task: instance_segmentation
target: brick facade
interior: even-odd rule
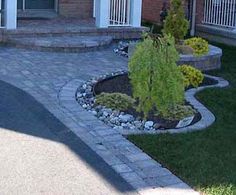
[[[196,23],[198,24],[202,22],[204,13],[204,0],[197,0],[196,11]]]
[[[68,17],[77,17],[82,19],[91,18],[92,18],[93,10],[93,0],[59,0],[58,5],[59,13],[61,16]]]
[[[142,19],[146,21],[148,21],[156,23],[160,23],[160,13],[162,9],[164,3],[170,4],[170,0],[143,0],[142,15]],[[183,0],[183,3],[185,7],[186,17],[188,14],[188,0]],[[197,0],[200,1],[204,1],[202,0]]]
[[[143,0],[142,15],[143,20],[150,21],[150,22],[159,23],[160,21],[160,14],[163,4],[164,0]]]

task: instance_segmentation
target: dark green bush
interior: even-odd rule
[[[134,106],[135,100],[133,99],[129,96],[125,94],[119,93],[101,93],[100,95],[96,96],[96,104],[104,106],[108,108],[114,109],[122,111]]]
[[[186,21],[183,5],[182,0],[171,0],[170,10],[169,11],[165,21],[164,22],[164,27],[163,32],[166,34],[171,34],[175,39],[177,41],[184,39],[188,31],[189,25],[189,23],[187,19]]]

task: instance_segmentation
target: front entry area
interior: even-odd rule
[[[17,8],[20,9],[24,10],[27,9],[55,9],[55,0],[17,0]]]

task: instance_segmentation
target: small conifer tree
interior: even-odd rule
[[[166,34],[163,38],[159,38],[159,41],[154,40],[149,37],[143,40],[143,42],[139,43],[129,63],[129,77],[131,81],[133,93],[134,98],[137,99],[138,105],[137,110],[144,113],[146,118],[151,111],[156,111],[165,117],[168,113],[169,109],[183,103],[184,97],[184,93],[183,76],[176,65],[176,61],[178,60],[179,56],[175,48],[175,42],[173,37]]]
[[[183,0],[171,0],[170,7],[170,9],[166,18],[164,22],[164,27],[163,32],[166,34],[172,34],[170,35],[174,36],[175,40],[178,41],[183,40],[186,35],[188,31],[189,25],[189,24],[188,20],[186,20],[183,6],[182,1]]]

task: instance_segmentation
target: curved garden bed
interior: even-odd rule
[[[178,38],[178,44],[173,36],[169,34],[165,34],[162,36],[153,36],[148,35],[139,43],[131,43],[127,46],[129,54],[131,57],[128,64],[129,74],[126,72],[120,72],[109,75],[105,75],[97,80],[96,79],[83,85],[78,91],[77,98],[80,104],[110,126],[124,133],[124,130],[138,132],[152,132],[157,133],[168,132],[175,133],[202,129],[210,125],[214,122],[215,118],[213,114],[199,102],[194,98],[194,94],[198,91],[207,87],[218,86],[226,86],[228,83],[219,78],[213,77],[206,75],[204,76],[200,70],[208,70],[215,66],[212,61],[216,61],[220,63],[221,49],[209,45],[207,41],[203,39],[195,37],[180,42]],[[184,53],[189,55],[179,55]]]
[[[195,93],[206,88],[213,87],[224,87],[228,85],[228,82],[221,78],[205,75],[204,80],[200,87],[196,88],[191,88],[187,89],[185,93],[186,105],[190,105],[197,111],[194,116],[190,124],[183,121],[172,121],[164,120],[154,115],[149,115],[147,120],[142,119],[142,115],[134,109],[125,110],[121,111],[115,110],[98,105],[95,104],[95,95],[98,95],[104,92],[107,93],[112,93],[116,92],[124,94],[131,95],[132,91],[131,85],[126,71],[120,71],[112,74],[104,75],[99,78],[94,78],[84,84],[78,88],[76,96],[79,103],[82,107],[90,112],[108,125],[119,131],[123,134],[157,133],[178,133],[190,131],[199,130],[211,125],[215,120],[214,115],[196,99],[194,97]],[[182,122],[182,124],[178,123]]]

